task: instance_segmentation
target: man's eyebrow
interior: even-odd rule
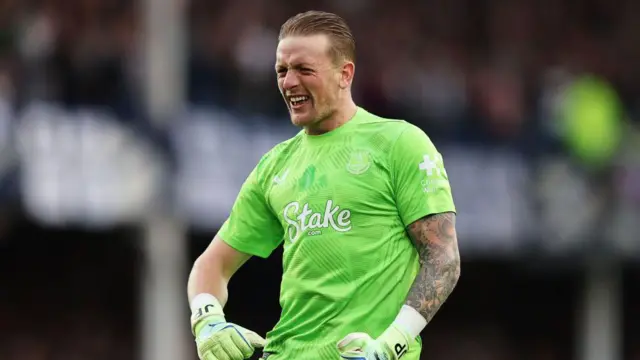
[[[276,64],[275,67],[277,69],[293,68],[296,69],[303,68],[307,68],[312,67],[312,64],[311,64],[307,62],[298,62],[300,63],[295,63],[288,66],[281,64]]]

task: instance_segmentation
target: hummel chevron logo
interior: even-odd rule
[[[288,169],[280,176],[276,175],[273,180],[273,181],[275,184],[279,184],[283,183],[286,179],[287,176],[289,172],[289,169]]]

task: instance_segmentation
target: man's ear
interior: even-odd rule
[[[349,87],[352,84],[355,72],[355,64],[352,62],[347,61],[342,65],[339,85],[341,89],[345,89]]]

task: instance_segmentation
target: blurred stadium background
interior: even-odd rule
[[[424,360],[640,360],[640,37],[640,2],[633,0],[338,0],[314,1],[250,0],[0,0],[0,360],[196,360],[189,328],[185,288],[188,269],[222,223],[244,178],[265,150],[295,133],[277,91],[273,70],[277,31],[284,19],[302,10],[319,9],[339,12],[349,21],[357,37],[359,54],[355,92],[358,103],[381,115],[404,118],[424,128],[444,154],[458,206],[463,275],[452,298],[424,333]],[[277,320],[280,261],[278,253],[268,260],[252,259],[231,282],[228,318],[264,334]]]

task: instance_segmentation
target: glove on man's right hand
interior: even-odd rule
[[[215,297],[211,296],[202,305],[195,309],[192,315],[192,329],[195,339],[197,347],[198,355],[201,360],[240,360],[249,359],[253,354],[256,348],[263,348],[266,342],[261,336],[254,332],[232,323],[227,322],[224,317],[222,307]]]

